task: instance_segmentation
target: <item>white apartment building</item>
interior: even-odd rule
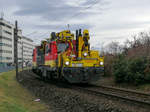
[[[8,22],[5,20],[1,18],[0,19],[0,66],[2,65],[13,64],[14,62],[14,30],[15,26],[9,22]],[[32,52],[34,47],[33,40],[30,39],[26,37],[22,36],[22,30],[20,29],[19,28],[18,35],[21,38],[18,38],[18,61],[20,62],[24,61],[22,62],[32,62]]]
[[[32,62],[32,56],[34,47],[33,42],[34,41],[26,37],[22,36],[22,40],[21,38],[22,42],[22,48],[21,52],[23,49],[23,57],[22,57],[24,62]]]

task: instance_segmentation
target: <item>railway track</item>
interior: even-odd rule
[[[123,96],[124,97],[135,99],[138,100],[136,99],[140,100],[150,103],[150,94],[136,91],[132,90],[119,88],[106,86],[99,86],[95,88],[92,89],[100,91],[106,91],[113,94],[118,94]]]
[[[89,87],[91,88],[87,87],[86,88],[74,86],[73,88],[75,88],[77,90],[88,93],[89,94],[95,95],[98,96],[104,96],[108,98],[116,100],[120,100],[130,105],[132,105],[139,106],[145,108],[149,108],[150,110],[150,94],[148,94],[140,92],[124,89],[117,88],[111,87],[103,86]]]
[[[68,88],[74,90],[80,91],[80,92],[88,94],[102,97],[112,99],[110,100],[122,101],[128,105],[133,106],[139,106],[141,108],[145,108],[149,110],[150,110],[150,94],[148,94],[144,93],[131,90],[118,88],[105,86],[85,86],[87,87],[83,86],[71,85],[67,83],[58,82],[54,81],[51,81],[51,85],[52,84],[62,87]],[[41,78],[37,77],[35,77],[39,79]]]

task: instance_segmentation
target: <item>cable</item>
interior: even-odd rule
[[[85,8],[81,10],[86,10],[93,7],[95,5],[101,1],[102,0],[92,0],[94,1],[89,0],[87,3],[91,2],[95,2],[94,3],[87,7],[83,7]],[[80,15],[82,13],[80,12],[79,12],[75,14],[67,19],[67,20],[63,21],[64,24],[66,21],[68,21],[67,22],[74,18],[75,17]],[[59,28],[60,25],[59,25],[55,27],[55,29]],[[55,19],[57,19],[56,17]]]
[[[48,35],[46,34],[51,32],[49,31],[46,32],[39,36],[41,37],[46,36],[44,35]]]
[[[94,3],[92,4],[88,7],[86,7],[83,9],[81,10],[86,10],[93,7],[95,5],[101,1],[102,0],[93,0]],[[69,18],[69,19],[64,21],[63,23],[67,21],[67,22],[74,18],[75,17],[80,15],[82,13],[80,12],[76,14],[75,14]],[[56,26],[56,28],[58,27],[60,26]]]
[[[33,32],[25,35],[25,36],[29,36],[38,32],[36,31]]]
[[[91,1],[94,2],[94,3],[87,7],[86,7],[83,9],[81,10],[86,10],[91,8],[95,5],[101,1],[102,0],[95,0]],[[80,15],[82,13],[80,12],[77,13],[72,16],[68,18],[68,20],[63,21],[63,23],[67,21],[68,22],[69,21],[75,17]],[[47,35],[47,33],[51,32],[49,31],[47,31],[47,32],[40,36],[41,37]],[[61,26],[59,25],[54,28],[56,29],[60,27]],[[91,2],[90,0],[88,1]],[[87,1],[87,3],[88,3],[88,2]]]
[[[86,8],[82,10],[86,10],[93,7],[93,6],[99,2],[101,1],[99,0],[94,0],[92,1],[96,1],[88,7],[84,7]],[[70,19],[81,14],[81,12],[80,12],[76,14],[71,17]]]

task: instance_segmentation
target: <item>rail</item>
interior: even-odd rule
[[[85,88],[83,87],[73,86],[74,89],[84,92],[88,93],[92,95],[101,96],[105,96],[107,98],[114,99],[123,100],[124,102],[128,102],[130,104],[136,104],[134,105],[139,106],[145,108],[149,108],[150,110],[150,99],[149,101],[150,96],[149,94],[138,92],[129,90],[110,87],[98,86],[94,88],[93,86],[93,88],[89,87],[91,88],[85,87]],[[148,97],[148,100],[145,100],[146,97]],[[107,89],[106,91],[106,88],[108,89],[109,87],[109,92]],[[126,93],[129,92],[130,94],[130,95]],[[138,94],[138,96],[137,96],[134,94]],[[142,97],[145,97],[144,100]],[[142,95],[142,96],[141,98],[140,95]],[[105,88],[105,89],[103,89],[101,88]],[[114,91],[115,89],[115,93]],[[132,92],[132,96],[131,94]],[[114,92],[111,92],[112,91]],[[120,91],[122,92],[119,92]]]

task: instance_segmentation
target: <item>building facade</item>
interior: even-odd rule
[[[0,67],[1,65],[6,66],[10,64],[13,64],[14,62],[14,30],[15,26],[9,22],[8,22],[5,20],[1,18],[0,19]],[[18,35],[21,38],[18,38],[18,59],[19,63],[26,62],[32,62],[32,52],[34,47],[33,40],[30,39],[26,37],[22,36],[22,30],[20,29],[19,28]]]
[[[33,42],[34,41],[28,38],[23,36],[22,39],[22,50],[20,51],[23,51],[22,54],[23,52],[22,56],[24,57],[22,57],[24,62],[32,62],[32,56],[34,47]]]

